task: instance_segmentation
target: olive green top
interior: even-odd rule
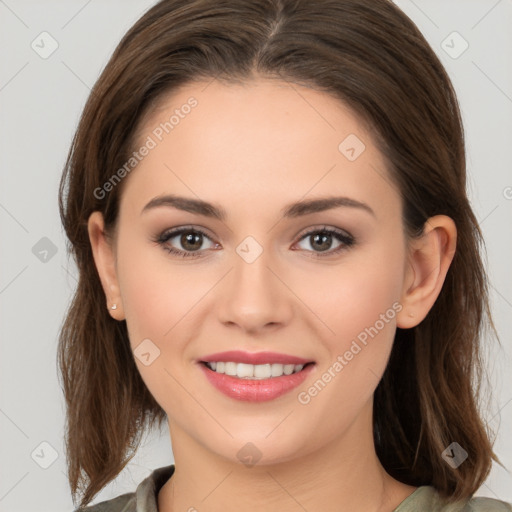
[[[123,494],[118,497],[81,509],[85,512],[158,512],[157,503],[158,493],[174,472],[175,466],[171,465],[156,469],[145,479],[139,484],[135,492]],[[464,503],[452,504],[443,503],[435,489],[430,486],[420,486],[396,508],[394,512],[512,512],[512,505],[501,501],[489,498],[473,498]]]

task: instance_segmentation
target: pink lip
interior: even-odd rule
[[[241,351],[226,351],[209,355],[197,360],[201,362],[230,362],[251,364],[255,365],[260,364],[270,364],[274,363],[281,364],[305,364],[313,361],[285,354],[272,352],[262,352],[252,353]]]
[[[218,373],[208,368],[206,364],[200,362],[199,366],[210,383],[218,390],[227,396],[239,400],[249,402],[262,402],[272,400],[288,392],[302,384],[314,368],[316,364],[311,364],[304,367],[300,372],[279,377],[258,380],[244,379]],[[219,358],[220,361],[227,359]]]

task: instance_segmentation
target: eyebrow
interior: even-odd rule
[[[328,210],[339,207],[347,207],[360,209],[367,212],[375,217],[375,213],[371,207],[365,203],[353,199],[348,197],[339,197],[331,196],[329,197],[299,201],[290,204],[281,209],[282,218],[294,218]],[[147,203],[142,210],[141,214],[153,209],[160,207],[173,207],[180,210],[205,216],[223,221],[227,220],[227,212],[220,206],[200,200],[170,194],[156,197]]]

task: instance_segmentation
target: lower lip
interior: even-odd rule
[[[215,372],[209,368],[203,363],[199,363],[201,368],[209,382],[217,389],[227,396],[241,401],[256,402],[263,402],[272,400],[288,392],[302,384],[313,369],[314,364],[309,364],[305,367],[300,372],[289,375],[258,380],[239,378]]]

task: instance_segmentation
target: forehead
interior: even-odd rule
[[[130,175],[123,195],[130,195],[130,203],[143,208],[142,202],[164,193],[181,193],[216,202],[246,205],[249,198],[286,203],[305,196],[330,194],[351,196],[355,199],[367,201],[372,194],[375,207],[399,199],[398,192],[386,177],[387,171],[383,157],[376,148],[364,125],[346,105],[327,93],[285,81],[259,79],[241,84],[228,84],[216,80],[190,83],[162,97],[155,108],[139,124],[135,150],[146,146],[150,148]]]
[[[288,142],[298,142],[298,138],[302,136],[305,140],[317,145],[314,137],[327,137],[337,140],[344,130],[359,135],[361,139],[370,139],[365,129],[350,108],[332,95],[306,86],[281,80],[260,78],[241,83],[227,83],[216,80],[188,83],[158,99],[155,106],[139,123],[137,134],[139,140],[146,135],[152,134],[159,140],[172,132],[175,140],[179,139],[180,132],[185,132],[184,125],[192,125],[196,129],[200,124],[201,132],[198,136],[208,131],[210,142],[214,133],[226,143],[243,139],[246,146],[250,141],[246,135],[250,134],[255,144],[264,142],[271,147]],[[243,126],[243,133],[238,129]]]

